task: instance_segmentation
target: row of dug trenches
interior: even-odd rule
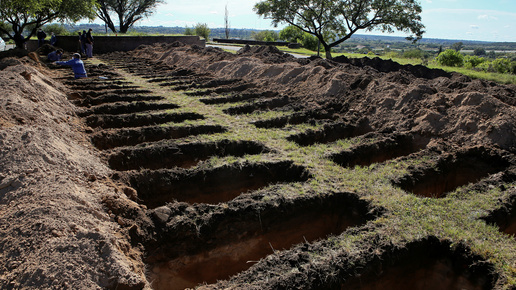
[[[148,283],[154,289],[223,289],[475,289],[510,288],[516,286],[516,177],[513,138],[496,134],[514,134],[513,87],[471,80],[463,76],[411,67],[392,67],[392,62],[376,60],[368,63],[347,60],[327,61],[315,58],[297,61],[271,48],[246,48],[236,55],[211,48],[202,49],[175,44],[144,47],[132,52],[107,54],[87,62],[90,78],[65,82],[71,90],[70,99],[83,109],[80,114],[89,127],[87,133],[113,171],[111,179],[120,185],[122,195],[104,197],[104,203],[119,223],[121,233],[130,240],[132,246],[141,250]]]

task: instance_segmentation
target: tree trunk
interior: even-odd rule
[[[15,34],[13,38],[13,39],[15,43],[16,48],[23,49],[25,49],[25,40],[21,34]]]
[[[327,45],[326,45],[323,43],[325,49],[326,59],[331,60],[332,58],[331,51],[331,47]]]
[[[129,27],[126,25],[120,25],[119,32],[121,33],[125,33],[123,34],[127,33]]]

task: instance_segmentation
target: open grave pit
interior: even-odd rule
[[[262,144],[252,141],[241,141],[221,140],[223,141],[204,143],[168,144],[159,144],[153,143],[143,147],[121,148],[110,153],[108,157],[108,162],[111,168],[121,171],[133,170],[146,168],[147,169],[174,168],[172,167],[190,168],[207,159],[214,156],[222,157],[225,156],[241,156],[251,154],[257,154],[266,153],[270,151]]]
[[[230,164],[211,169],[194,168],[190,170],[180,169],[168,169],[133,171],[126,171],[120,175],[136,190],[142,203],[152,208],[157,207],[176,200],[191,203],[204,203],[213,204],[229,201],[244,193],[262,188],[272,184],[280,183],[301,182],[308,180],[312,175],[303,167],[288,161],[248,164]]]
[[[198,205],[193,207],[176,204],[154,209],[162,219],[164,211],[170,214],[169,221],[163,220],[159,223],[165,226],[158,230],[160,238],[147,246],[149,254],[146,261],[150,268],[150,276],[154,289],[182,289],[204,283],[213,283],[221,279],[226,279],[248,268],[261,259],[272,253],[284,250],[300,243],[308,243],[332,235],[337,235],[349,228],[360,225],[376,217],[380,212],[372,212],[368,204],[349,193],[336,193],[329,195],[312,195],[278,203],[274,202],[248,203],[245,207],[241,207],[242,203],[237,201],[228,203],[228,209],[212,208],[210,215],[203,214],[207,205]],[[196,225],[190,224],[195,211],[198,216]]]
[[[364,166],[368,166],[372,164],[382,162],[399,157],[408,155],[418,151],[424,149],[429,142],[431,138],[405,133],[406,134],[395,133],[384,137],[374,134],[370,134],[380,140],[365,144],[360,144],[346,150],[330,156],[328,157],[336,163],[344,167]]]
[[[503,171],[510,167],[513,162],[513,157],[505,152],[495,149],[493,150],[482,147],[463,148],[453,153],[446,153],[431,167],[416,168],[412,169],[410,173],[393,181],[393,184],[410,193],[423,197],[431,197],[436,198],[445,197],[450,192],[461,186],[471,183],[475,183],[492,174]]]
[[[149,142],[153,142],[168,139],[178,139],[183,137],[204,134],[224,133],[227,129],[219,125],[200,125],[198,126],[179,126],[175,127],[171,126],[165,127],[159,127],[153,126],[133,128],[128,128],[105,130],[92,134],[91,138],[92,142],[97,148],[102,150],[125,146],[132,146],[143,143]]]

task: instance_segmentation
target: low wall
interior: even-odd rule
[[[220,43],[237,44],[260,45],[265,45],[282,46],[286,46],[290,48],[299,48],[302,46],[301,45],[297,43],[281,42],[270,42],[262,41],[250,40],[230,39],[226,39],[214,38],[213,41],[216,42]]]
[[[188,45],[196,45],[201,47],[205,47],[205,39],[201,40],[198,36],[94,36],[94,40],[93,53],[104,53],[116,51],[129,51],[134,49],[143,44],[148,45],[156,43],[172,43],[178,41]],[[69,52],[79,52],[78,39],[78,35],[76,36],[58,36],[56,45],[55,46]],[[35,51],[37,48],[37,40],[29,40],[27,43],[27,51]]]

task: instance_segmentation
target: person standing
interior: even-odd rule
[[[92,33],[92,29],[90,28],[87,33],[86,36],[86,54],[88,58],[92,58],[93,57],[92,53],[93,49],[93,37],[91,33]]]
[[[82,34],[79,30],[78,34],[79,38],[78,39],[78,44],[79,50],[78,50],[81,55],[84,55],[85,53],[82,41]]]
[[[82,78],[86,78],[87,74],[85,69],[84,64],[79,53],[73,53],[73,58],[68,61],[56,61],[55,64],[62,65],[71,66],[75,76],[75,79]]]
[[[38,45],[38,47],[40,47],[44,44],[46,36],[47,36],[45,32],[40,28],[37,33]]]
[[[86,56],[86,30],[83,30],[82,34],[80,38],[81,46],[81,50],[84,56]]]

